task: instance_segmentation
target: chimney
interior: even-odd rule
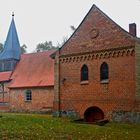
[[[136,24],[135,23],[131,23],[130,25],[129,23],[129,33],[134,36],[136,37],[136,31],[137,33],[136,28]]]

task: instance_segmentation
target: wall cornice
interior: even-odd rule
[[[96,59],[101,59],[105,58],[118,57],[123,56],[134,55],[135,51],[135,46],[124,46],[126,47],[113,48],[109,49],[99,50],[89,52],[77,53],[64,55],[60,55],[60,62],[62,63],[73,62],[77,62],[89,60]]]

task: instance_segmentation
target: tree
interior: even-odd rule
[[[60,48],[61,47],[67,42],[68,38],[67,36],[64,36],[61,43],[58,42],[57,47]]]
[[[2,52],[3,48],[3,44],[1,42],[0,44],[0,52]]]
[[[69,37],[68,36],[64,36],[61,43],[58,42],[57,47],[59,48],[63,46],[67,41]],[[72,33],[75,32],[76,28],[72,25],[70,27],[72,31]]]
[[[21,54],[27,53],[27,49],[26,51],[27,47],[24,43],[21,47],[20,45],[21,50]]]
[[[38,52],[42,52],[46,50],[56,49],[58,47],[53,46],[52,41],[46,41],[43,43],[39,43],[36,47],[36,51]]]

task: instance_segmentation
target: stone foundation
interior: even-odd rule
[[[62,111],[57,111],[53,112],[53,116],[58,117],[58,116],[65,117],[77,117],[75,118],[79,117],[79,114],[73,110],[66,110],[68,111],[60,110]]]
[[[117,122],[127,122],[136,123],[140,123],[140,112],[130,112],[121,111],[117,112],[113,112],[112,115],[112,121]]]

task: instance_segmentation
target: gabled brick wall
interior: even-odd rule
[[[58,111],[61,112],[61,115],[75,115],[83,118],[86,110],[90,107],[97,107],[101,109],[104,113],[104,117],[110,119],[112,118],[112,113],[122,111],[128,112],[132,112],[136,110],[136,99],[139,95],[139,83],[135,76],[139,73],[139,67],[136,72],[135,68],[139,60],[137,56],[135,58],[135,51],[139,50],[135,45],[136,39],[127,32],[125,31],[110,19],[99,9],[94,5],[91,9],[78,28],[72,36],[60,50],[60,55],[56,55],[56,72],[55,79],[57,79],[55,85],[57,88],[57,94],[54,96],[59,96],[59,100],[54,99],[54,112]],[[103,62],[107,63],[109,67],[109,81],[105,82],[100,81],[100,67]],[[81,68],[85,63],[88,67],[89,71],[89,80],[84,82],[84,83],[80,81],[80,72]],[[136,111],[140,111],[139,105]],[[59,108],[55,107],[59,104]]]
[[[135,41],[133,37],[128,33],[125,31],[120,27],[105,14],[99,9],[95,6],[93,6],[80,25],[77,29],[76,31],[67,42],[61,49],[60,53],[61,55],[74,54],[78,53],[89,52],[93,51],[102,50],[114,48],[119,48],[125,46],[133,46],[135,45]]]

